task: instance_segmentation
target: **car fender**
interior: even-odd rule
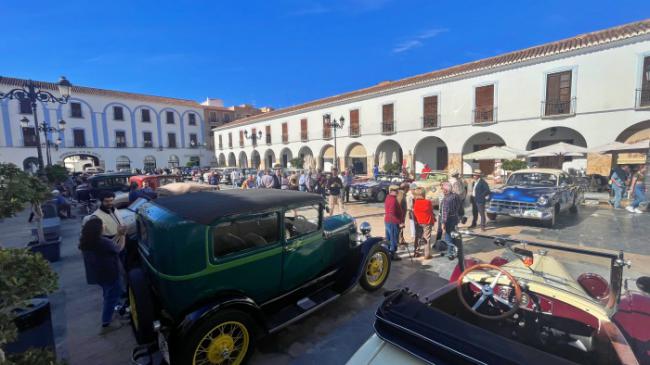
[[[354,282],[357,282],[360,278],[364,271],[365,265],[367,259],[371,249],[375,246],[379,246],[380,249],[388,255],[390,256],[386,241],[381,237],[368,237],[365,241],[361,243],[361,251],[360,249],[361,256],[359,261],[359,265],[358,269],[354,278]]]
[[[224,294],[197,308],[185,315],[183,319],[177,327],[178,338],[182,338],[188,335],[193,328],[204,319],[209,317],[220,310],[229,309],[239,309],[251,315],[256,321],[260,327],[266,331],[266,323],[261,309],[254,300],[241,293],[234,292]]]

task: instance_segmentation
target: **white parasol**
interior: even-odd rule
[[[511,160],[525,157],[529,154],[527,151],[519,150],[511,147],[503,146],[493,146],[486,149],[463,155],[463,160]]]
[[[528,157],[544,157],[563,156],[578,157],[583,156],[588,152],[587,148],[570,144],[564,142],[560,142],[544,147],[543,147],[530,151]]]

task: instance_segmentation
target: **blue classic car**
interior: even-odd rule
[[[507,215],[515,217],[539,220],[549,227],[554,226],[558,215],[567,210],[572,213],[577,213],[578,207],[584,200],[584,190],[573,181],[572,177],[560,170],[552,169],[525,169],[513,173],[508,179],[505,185],[497,189],[492,189],[486,209],[488,217],[493,220],[499,215]]]

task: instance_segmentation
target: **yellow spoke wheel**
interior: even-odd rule
[[[193,357],[193,365],[228,364],[238,365],[242,363],[249,349],[250,341],[249,331],[243,323],[236,321],[226,321],[218,324],[205,334],[196,346]]]
[[[388,257],[385,252],[377,251],[370,258],[367,263],[365,273],[367,282],[371,286],[378,286],[382,284],[386,277],[388,273],[388,269],[389,261]]]

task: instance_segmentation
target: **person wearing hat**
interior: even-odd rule
[[[401,260],[397,254],[398,240],[400,226],[403,226],[402,220],[403,214],[401,206],[397,200],[397,193],[400,188],[396,185],[391,185],[389,188],[389,193],[385,200],[385,217],[384,219],[385,223],[386,239],[390,242],[389,249],[391,257],[394,261]]]
[[[486,181],[482,178],[482,171],[476,168],[473,173],[473,178],[469,188],[470,200],[472,207],[472,223],[470,228],[475,228],[477,225],[478,216],[480,213],[481,221],[481,230],[485,231],[486,221],[485,205],[490,192],[489,186]]]
[[[455,169],[451,171],[451,175],[448,181],[451,184],[452,192],[456,194],[460,200],[459,209],[458,215],[462,221],[462,223],[465,223],[464,216],[465,215],[464,208],[464,204],[466,196],[466,192],[464,184],[460,176],[459,171]]]
[[[54,202],[56,206],[57,210],[57,214],[58,214],[60,218],[65,219],[74,218],[71,213],[71,205],[67,201],[65,197],[60,193],[60,191],[55,189],[51,193],[53,196]],[[67,215],[62,215],[64,211]]]

